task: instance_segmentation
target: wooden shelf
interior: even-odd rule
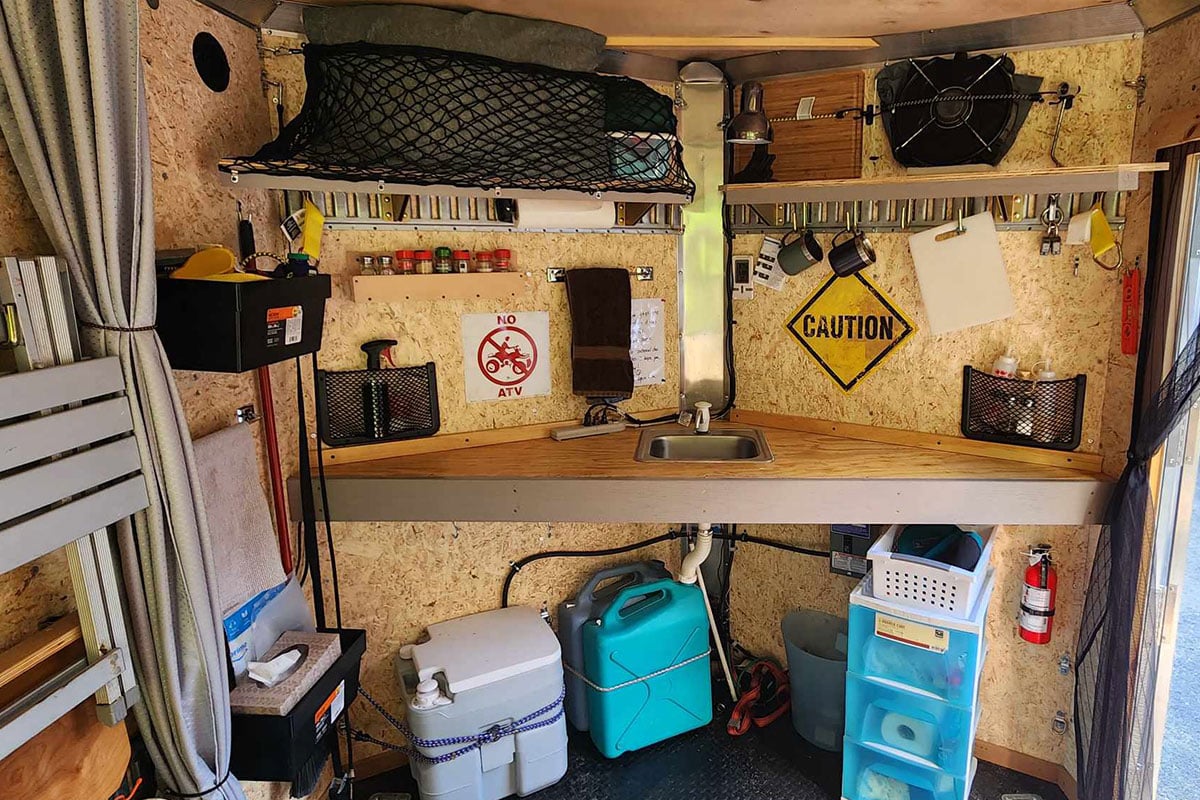
[[[657,522],[716,519],[753,523],[827,523],[842,520],[850,508],[860,522],[1090,525],[1100,520],[1112,483],[1094,471],[1053,465],[1065,462],[1064,454],[1053,454],[1045,464],[1014,461],[1019,455],[1001,449],[1002,458],[976,454],[989,451],[985,442],[953,447],[917,439],[878,441],[844,435],[831,435],[759,424],[776,459],[771,463],[641,463],[634,460],[640,430],[561,442],[545,438],[509,441],[480,437],[481,446],[438,452],[424,452],[327,466],[328,502],[333,519],[341,521],[400,521]],[[293,507],[298,501],[298,479],[289,483]]]
[[[1142,174],[1167,170],[1168,165],[1162,162],[1004,172],[997,171],[924,173],[869,179],[851,179],[744,184],[729,184],[722,187],[729,204],[769,204],[972,197],[1058,193],[1129,191],[1137,188]]]
[[[489,299],[500,300],[523,297],[531,292],[533,278],[522,271],[460,274],[353,276],[353,297],[356,302],[400,303],[412,300]]]

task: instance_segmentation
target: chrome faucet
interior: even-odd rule
[[[694,434],[705,434],[709,433],[710,422],[711,418],[711,403],[703,401],[695,403]]]

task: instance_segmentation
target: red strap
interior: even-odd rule
[[[745,735],[752,725],[761,728],[769,726],[791,708],[790,689],[787,673],[771,662],[761,661],[753,666],[750,673],[750,685],[746,692],[742,694],[731,715],[727,728],[729,734],[735,736]],[[769,676],[774,679],[775,691],[772,697],[768,699],[773,707],[769,709],[759,708],[762,698],[764,679]]]
[[[1126,355],[1137,355],[1140,337],[1140,318],[1142,302],[1142,269],[1134,268],[1125,274],[1122,284],[1122,300],[1121,337],[1122,353]]]

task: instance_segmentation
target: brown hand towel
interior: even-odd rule
[[[631,295],[629,272],[622,268],[586,268],[566,270],[566,288],[572,320],[572,365],[574,394],[592,398],[625,399],[632,396],[634,379],[630,348]]]

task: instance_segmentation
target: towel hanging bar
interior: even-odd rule
[[[648,266],[639,266],[627,268],[637,281],[650,281],[654,280],[654,267]],[[546,269],[546,280],[550,283],[561,283],[565,282],[566,268],[551,267]]]

